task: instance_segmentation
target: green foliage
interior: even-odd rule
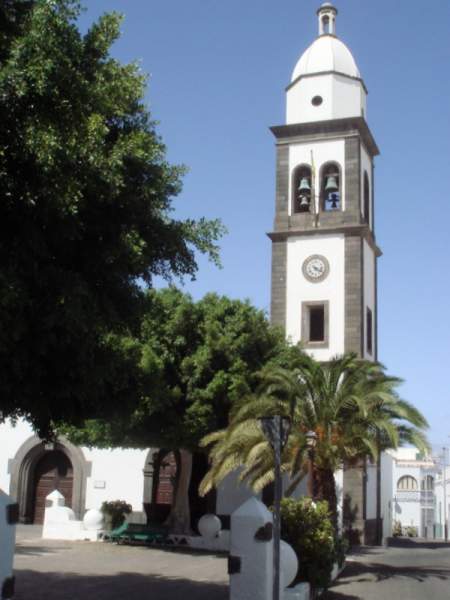
[[[408,526],[404,528],[404,534],[408,537],[412,538],[414,537],[418,537],[418,531],[417,527],[413,526]]]
[[[123,398],[137,393],[133,368],[129,374],[129,341],[121,336],[136,335],[143,302],[142,282],[150,286],[154,276],[194,276],[197,269],[195,249],[218,261],[216,240],[224,230],[218,221],[175,220],[172,213],[172,200],[180,191],[184,168],[167,163],[166,152],[144,103],[146,79],[136,64],[123,65],[110,56],[110,47],[118,39],[121,17],[115,13],[103,15],[83,36],[75,25],[81,7],[75,0],[5,0],[0,7],[0,218],[3,227],[0,242],[0,362],[3,367],[0,388],[0,407],[2,418],[24,416],[44,435],[54,423],[63,420],[77,423],[88,415],[107,415],[110,407],[123,405]]]
[[[342,562],[343,543],[335,541],[335,533],[326,501],[313,502],[308,497],[297,500],[290,498],[284,498],[281,503],[281,538],[292,546],[298,556],[299,568],[295,582],[308,581],[313,588],[327,588],[331,581],[331,572],[335,563]]]
[[[398,537],[402,536],[403,532],[402,531],[402,526],[400,521],[396,520],[395,520],[393,524],[393,529],[392,531],[393,537]]]
[[[140,393],[130,413],[120,414],[107,422],[96,420],[87,421],[85,428],[69,430],[69,435],[75,443],[99,446],[186,448],[192,450],[197,449],[201,438],[215,429],[227,426],[231,406],[254,390],[258,382],[256,374],[264,364],[283,353],[286,347],[282,332],[271,327],[264,313],[246,302],[210,294],[197,302],[174,287],[160,290],[152,290],[147,293],[145,311],[140,332],[134,343],[139,346]]]
[[[125,501],[119,500],[113,501],[104,501],[101,506],[101,511],[107,520],[111,521],[110,522],[111,529],[115,529],[123,524],[126,515],[131,514],[132,510],[132,506]]]
[[[396,389],[401,380],[386,375],[382,365],[358,359],[353,353],[337,357],[326,363],[321,363],[292,346],[286,355],[290,362],[287,369],[279,360],[267,365],[259,374],[259,384],[255,393],[243,398],[234,406],[229,426],[205,437],[201,444],[210,447],[211,468],[201,484],[201,490],[204,494],[217,485],[232,471],[242,466],[239,476],[258,492],[274,479],[273,453],[260,428],[258,417],[278,414],[290,417],[292,425],[288,441],[282,456],[282,470],[290,476],[291,482],[286,494],[292,493],[307,471],[308,457],[305,433],[311,430],[316,433],[317,443],[314,453],[314,498],[328,500],[334,523],[336,523],[337,505],[334,473],[344,462],[371,456],[376,459],[382,448],[395,448],[402,442],[414,443],[419,449],[427,446],[423,430],[427,424],[423,416],[412,406],[398,397]]]

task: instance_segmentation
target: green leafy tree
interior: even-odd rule
[[[399,398],[396,389],[401,382],[396,378],[387,376],[380,364],[356,359],[356,355],[348,354],[325,363],[321,363],[299,351],[297,366],[291,370],[270,366],[262,371],[260,384],[257,393],[243,400],[233,413],[229,427],[206,436],[201,444],[210,447],[211,468],[200,486],[203,494],[222,481],[229,473],[243,465],[239,478],[247,481],[256,491],[273,481],[273,453],[259,426],[258,417],[279,414],[292,418],[292,428],[282,459],[282,469],[292,477],[287,494],[292,492],[307,472],[308,464],[306,433],[311,430],[316,433],[317,443],[314,454],[314,498],[320,500],[327,500],[335,525],[337,517],[337,503],[334,473],[345,463],[370,456],[377,460],[380,448],[395,448],[402,443],[412,443],[422,450],[428,447],[423,431],[427,424],[425,418],[412,406]]]
[[[141,349],[140,367],[141,373],[141,395],[132,413],[124,417],[119,416],[107,421],[89,421],[84,429],[73,430],[68,434],[76,443],[107,447],[158,447],[178,451],[180,457],[174,502],[168,523],[174,532],[185,533],[190,530],[190,518],[188,493],[192,464],[192,452],[199,450],[199,442],[209,432],[227,425],[231,406],[255,390],[257,383],[256,373],[270,360],[280,360],[284,353],[289,354],[282,331],[271,327],[264,313],[248,303],[211,294],[196,302],[189,296],[174,288],[148,292],[147,306],[139,338]]]
[[[172,214],[172,198],[180,192],[183,168],[168,164],[163,146],[143,100],[146,80],[136,64],[121,64],[110,56],[110,48],[118,37],[121,17],[115,13],[102,16],[83,36],[76,25],[81,7],[75,0],[4,0],[0,7],[0,211],[2,234],[0,238],[0,412],[1,418],[25,416],[43,435],[59,420],[76,422],[89,415],[106,414],[110,407],[135,393],[131,340],[138,329],[143,302],[143,285],[151,286],[153,276],[194,276],[197,269],[195,250],[208,254],[213,260],[218,261],[216,241],[223,231],[218,221],[177,220]]]

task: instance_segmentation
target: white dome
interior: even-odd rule
[[[297,64],[294,70],[291,81],[295,80],[301,76],[333,71],[353,77],[360,78],[360,73],[353,57],[350,51],[344,43],[337,38],[331,35],[322,35],[315,40],[303,54]]]

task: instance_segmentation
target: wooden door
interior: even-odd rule
[[[173,452],[169,452],[162,457],[159,468],[158,479],[155,497],[155,503],[159,505],[171,505],[173,500],[174,488],[176,479],[177,467],[176,460]]]
[[[45,508],[45,499],[52,491],[57,490],[65,497],[65,506],[72,507],[73,480],[73,471],[71,462],[63,452],[56,450],[54,451],[46,452],[36,465],[34,481],[34,511],[33,522],[36,524],[43,524]]]

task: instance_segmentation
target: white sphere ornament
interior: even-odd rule
[[[91,531],[97,531],[103,528],[103,514],[97,509],[89,509],[85,514],[83,520],[83,524],[85,529]]]
[[[198,523],[198,528],[200,533],[202,537],[211,539],[217,537],[217,536],[221,529],[221,521],[216,515],[212,514],[204,514],[200,519]]]
[[[282,540],[280,541],[280,560],[281,588],[284,589],[288,587],[294,580],[297,574],[298,568],[298,558],[293,548],[289,544]]]

